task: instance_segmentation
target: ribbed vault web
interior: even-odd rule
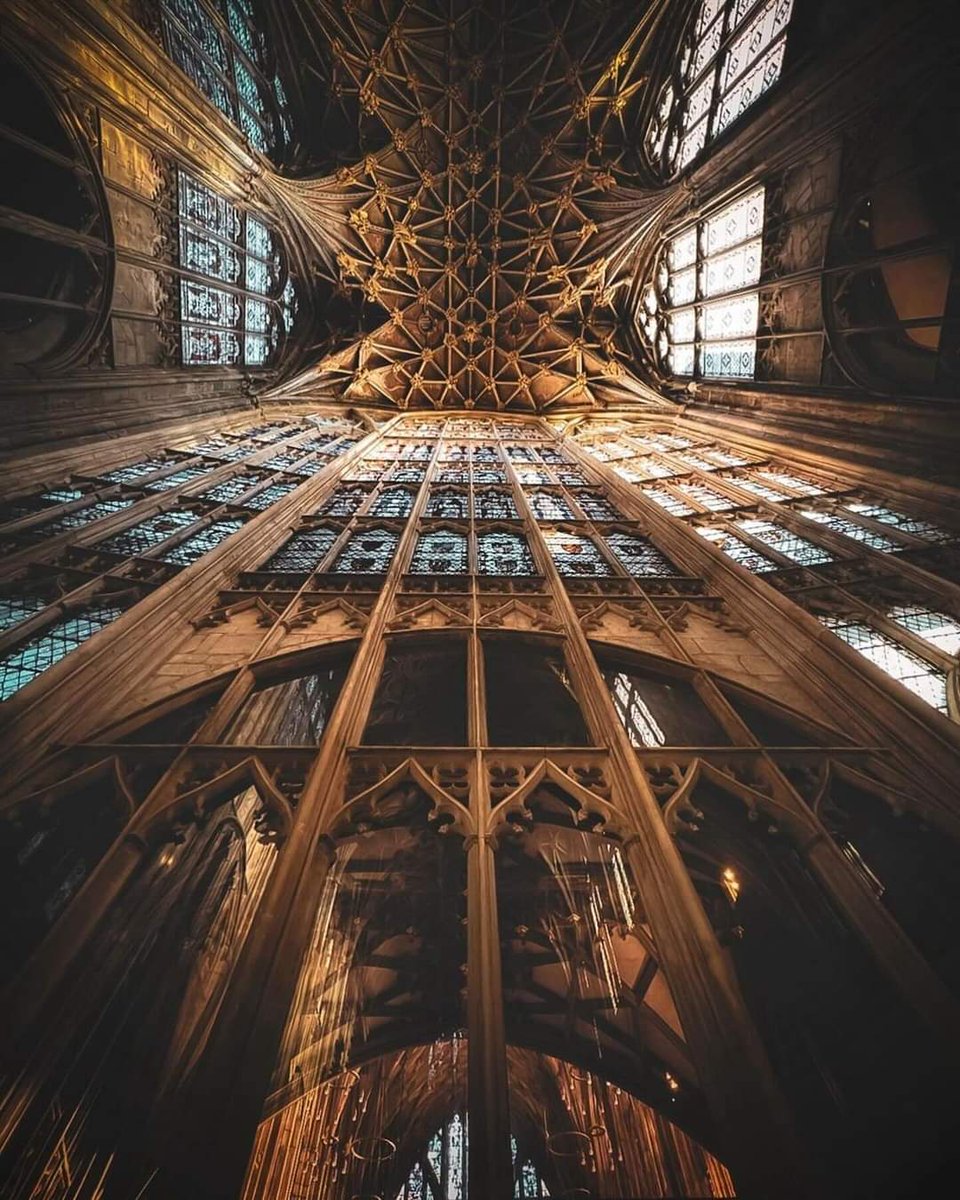
[[[625,286],[634,253],[671,202],[673,190],[646,192],[635,187],[634,125],[652,39],[666,4],[619,4],[601,0],[543,0],[536,2],[448,0],[293,0],[290,21],[314,59],[328,64],[326,128],[356,130],[342,156],[357,158],[321,180],[276,179],[276,191],[307,254],[341,291],[362,293],[368,325],[279,390],[288,397],[321,389],[348,400],[416,408],[458,407],[531,411],[593,409],[611,401],[662,405],[667,403],[635,375],[621,324]]]

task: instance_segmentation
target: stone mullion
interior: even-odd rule
[[[627,840],[628,858],[706,1098],[720,1132],[726,1161],[736,1177],[740,1194],[746,1197],[800,1197],[810,1195],[803,1159],[788,1111],[726,955],[718,941],[629,739],[618,717],[572,603],[538,530],[532,535],[539,545],[559,615],[566,629],[566,653],[590,732],[597,745],[609,744],[611,771],[631,835]]]
[[[124,830],[48,934],[5,997],[12,1041],[19,1029],[31,1029],[61,987],[70,968],[121,891],[127,884],[151,849],[143,832],[175,797],[191,755],[192,745],[217,744],[256,686],[252,666],[280,648],[287,631],[285,622],[292,616],[311,580],[307,579],[249,657],[246,664],[238,669],[217,703],[151,791]],[[364,439],[333,463],[338,469],[310,491],[309,505],[318,493],[322,496],[335,487],[343,473],[379,439],[375,433],[372,443]]]
[[[195,1200],[236,1200],[275,1064],[275,1057],[313,927],[314,917],[331,859],[328,837],[343,801],[349,748],[360,743],[386,653],[385,635],[427,493],[425,479],[408,521],[296,807],[293,829],[284,846],[234,970],[213,1037],[199,1065],[192,1089],[193,1102],[183,1109],[217,1114],[203,1131],[180,1129],[185,1145],[177,1150],[184,1163],[183,1195]]]

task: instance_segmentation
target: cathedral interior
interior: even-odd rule
[[[875,1200],[955,1194],[960,1054],[960,118],[955,0],[62,0],[0,0],[0,763],[0,1194],[7,1200]]]

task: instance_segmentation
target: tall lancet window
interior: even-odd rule
[[[293,322],[292,286],[286,277],[278,241],[264,223],[198,182],[186,172],[180,170],[178,184],[181,330],[183,365],[220,365],[264,367],[274,360]]]
[[[656,267],[654,280],[643,290],[639,323],[660,369],[669,375],[708,378],[755,378],[765,197],[762,184],[693,224],[669,240]]]
[[[646,153],[663,176],[671,176],[691,165],[709,144],[737,120],[779,79],[785,58],[787,31],[793,9],[793,0],[700,0],[691,16],[679,50],[662,85],[645,134]]]
[[[289,140],[283,87],[270,60],[270,54],[252,0],[162,0],[163,35],[168,54],[217,108],[241,130],[253,148],[267,154],[273,154]]]

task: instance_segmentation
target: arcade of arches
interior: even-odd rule
[[[811,1200],[882,1200],[928,1194],[952,1173],[960,1042],[960,477],[957,234],[956,44],[947,4],[745,0],[0,0],[0,401],[5,419],[0,452],[0,899],[0,1192],[12,1200]]]

